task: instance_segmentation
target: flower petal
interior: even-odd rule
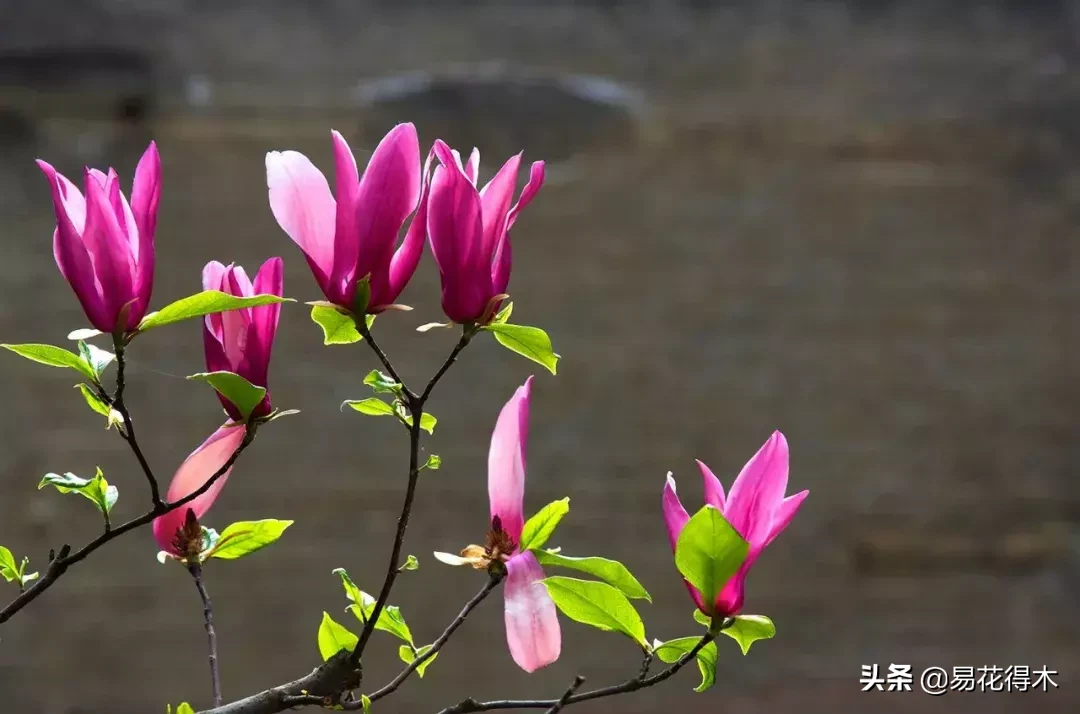
[[[696,461],[703,479],[704,493],[706,503],[713,506],[723,513],[725,509],[725,496],[723,487],[720,481],[709,468],[709,467],[699,460]]]
[[[474,186],[477,182],[480,157],[480,153],[478,148],[474,147],[468,161],[464,164],[463,169],[467,177],[469,177]]]
[[[416,270],[427,238],[427,221],[431,182],[430,169],[434,154],[430,151],[423,167],[421,193],[417,208],[405,237],[391,259],[388,288],[384,295],[372,297],[374,308],[393,303],[398,297]]]
[[[488,472],[488,485],[491,517],[500,517],[503,528],[515,542],[519,543],[524,523],[523,506],[525,479],[525,457],[531,389],[533,378],[531,375],[502,408],[493,433],[489,453]]]
[[[246,433],[246,426],[226,424],[219,428],[201,445],[187,457],[175,474],[168,490],[166,500],[174,502],[189,495],[197,490],[222,467],[239,447]],[[159,547],[173,553],[172,541],[178,528],[183,525],[188,510],[192,510],[197,518],[201,518],[213,504],[230,475],[228,470],[205,492],[185,505],[155,519],[153,523],[153,531]]]
[[[664,520],[668,533],[670,544],[673,552],[675,551],[679,535],[691,517],[682,505],[676,493],[676,482],[669,471],[665,484],[662,503]]]
[[[280,226],[304,252],[317,282],[328,299],[332,301],[340,299],[340,294],[331,288],[329,280],[334,265],[336,205],[325,177],[304,155],[294,151],[277,152],[273,151],[266,156],[268,190],[271,209]]]
[[[809,493],[808,489],[798,493],[784,499],[773,514],[769,531],[762,548],[768,546],[791,522],[805,499]]]
[[[332,130],[332,139],[335,168],[335,178],[334,193],[336,204],[334,244],[331,280],[338,289],[345,292],[345,281],[351,278],[355,272],[359,241],[359,233],[357,209],[359,192],[359,174],[354,155],[348,144],[339,132]]]
[[[543,583],[544,573],[535,556],[530,551],[513,557],[506,562],[507,574],[505,583],[504,618],[509,648],[514,661],[527,672],[532,672],[557,660],[561,651],[561,633],[555,605]]]
[[[223,328],[222,313],[211,313],[204,318],[204,327],[203,331],[205,360],[208,371],[231,371],[231,366],[227,360],[223,346]],[[202,279],[204,290],[226,291],[225,277],[227,269],[224,265],[216,261],[211,261],[204,266]]]
[[[116,328],[116,322],[124,305],[134,298],[130,245],[116,214],[108,194],[110,184],[115,186],[115,179],[100,178],[95,170],[87,170],[85,182],[86,198],[86,222],[83,233],[83,242],[90,256],[112,327],[109,331]]]
[[[335,279],[342,277],[354,280],[371,273],[371,289],[373,294],[386,293],[390,280],[390,265],[402,225],[417,207],[421,189],[421,162],[418,136],[413,123],[402,123],[393,128],[377,146],[360,181],[356,206],[358,231],[356,261],[347,274],[338,274],[335,266]]]
[[[732,486],[727,499],[725,517],[742,537],[750,543],[752,549],[763,544],[768,534],[774,510],[778,507],[783,499],[788,477],[788,446],[782,432],[776,431],[743,468]]]
[[[497,239],[494,254],[491,265],[493,290],[496,295],[506,293],[510,277],[512,264],[511,257],[510,232],[519,214],[532,200],[542,187],[545,175],[545,166],[543,161],[533,162],[530,171],[530,178],[521,195],[518,202],[510,211],[507,216],[505,229]]]
[[[480,191],[483,215],[483,232],[481,253],[490,259],[494,258],[495,248],[506,229],[507,216],[511,206],[522,154],[519,153],[508,160],[488,183]]]
[[[139,162],[135,172],[131,196],[131,208],[138,230],[138,240],[133,248],[137,265],[135,290],[143,303],[148,305],[152,289],[155,259],[154,241],[156,229],[156,222],[161,190],[161,163],[156,144],[152,140]]]

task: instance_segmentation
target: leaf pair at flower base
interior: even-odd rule
[[[198,559],[199,563],[204,563],[212,558],[224,560],[234,560],[260,550],[277,541],[294,522],[290,520],[265,519],[257,521],[247,521],[235,522],[227,527],[219,534],[214,529],[203,527],[203,539]],[[158,554],[158,561],[164,563],[169,558],[178,559],[177,556],[161,550]]]

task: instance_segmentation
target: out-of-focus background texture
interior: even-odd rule
[[[1080,553],[1078,549],[1078,205],[1080,201],[1080,13],[1074,3],[1025,1],[701,2],[330,2],[154,0],[0,1],[0,340],[59,343],[85,319],[51,258],[52,208],[36,156],[75,176],[83,165],[115,166],[127,183],[149,138],[157,139],[165,163],[154,306],[199,290],[201,265],[213,259],[254,267],[273,254],[286,258],[286,294],[302,301],[321,298],[299,251],[277,226],[267,206],[263,156],[268,149],[300,149],[330,174],[330,128],[344,132],[364,164],[377,139],[397,121],[415,121],[425,147],[438,137],[482,151],[484,177],[515,151],[550,161],[549,182],[514,229],[514,319],[547,328],[563,357],[558,377],[537,375],[528,461],[528,509],[568,494],[573,506],[556,539],[569,554],[603,554],[625,561],[655,596],[642,610],[651,638],[694,634],[690,604],[673,567],[659,510],[664,473],[673,469],[688,504],[701,502],[694,457],[708,462],[727,484],[775,427],[792,443],[791,488],[813,492],[794,523],[757,564],[749,582],[747,610],[773,616],[780,634],[744,657],[725,639],[716,689],[696,696],[694,673],[639,694],[579,707],[582,712],[1080,712]],[[205,571],[215,606],[227,699],[305,674],[318,660],[314,636],[323,609],[349,622],[333,567],[345,566],[364,589],[378,589],[403,489],[405,440],[393,423],[338,412],[376,362],[364,346],[326,348],[302,305],[285,308],[270,375],[275,405],[304,411],[271,427],[243,459],[207,521],[219,528],[236,519],[285,516],[298,522],[271,550]],[[111,543],[5,626],[0,641],[0,710],[12,714],[144,714],[185,699],[207,705],[205,642],[197,593],[182,569],[157,565],[149,530]],[[117,519],[143,512],[146,486],[124,444],[84,407],[63,373],[3,356],[0,541],[42,568],[50,547],[91,539],[100,525],[85,501],[34,488],[45,471],[104,472],[120,489]],[[394,596],[420,640],[431,641],[480,584],[480,575],[435,564],[432,550],[453,550],[484,536],[486,447],[498,409],[534,366],[481,338],[447,377],[429,406],[441,421],[425,448],[443,457],[443,469],[426,474],[405,549],[420,556],[421,570],[403,575]],[[466,697],[555,696],[577,672],[599,686],[635,673],[641,657],[620,638],[564,622],[564,658],[530,677],[509,662],[498,596],[486,601],[430,669],[383,706],[387,712],[431,712]],[[189,323],[142,336],[133,349],[129,397],[143,443],[162,480],[222,419],[212,393],[181,378],[203,368],[198,324]],[[983,694],[859,693],[860,664],[1046,666],[1059,671],[1057,691]],[[449,332],[415,333],[416,324],[440,319],[437,275],[429,252],[402,300],[417,309],[380,318],[376,331],[408,380],[427,379],[454,342]],[[396,642],[379,632],[365,668],[367,690],[397,673]]]

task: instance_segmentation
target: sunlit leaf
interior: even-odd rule
[[[587,581],[552,575],[542,581],[560,611],[572,620],[606,631],[619,632],[628,636],[643,647],[647,647],[644,625],[636,610],[624,594],[614,587],[603,582]]]
[[[754,642],[773,638],[777,632],[775,626],[769,617],[758,615],[737,615],[732,624],[720,631],[738,643],[743,654],[747,655]]]
[[[53,473],[46,474],[37,486],[39,490],[48,485],[52,485],[61,493],[78,493],[94,503],[101,513],[108,514],[118,499],[118,489],[105,480],[101,469],[97,468],[95,476],[90,479],[81,478],[72,473],[59,474]]]
[[[347,406],[354,410],[366,415],[377,416],[392,416],[396,414],[395,410],[391,405],[376,397],[370,397],[360,400],[348,400],[342,403],[342,408]]]
[[[636,578],[631,574],[628,568],[619,561],[598,557],[589,557],[575,558],[543,550],[534,550],[534,555],[542,566],[562,567],[584,572],[599,578],[618,589],[629,598],[645,600],[651,602],[651,598],[649,594]]]
[[[545,506],[525,523],[523,528],[519,546],[522,551],[541,548],[551,536],[563,518],[569,511],[569,498],[564,498],[552,502]]]
[[[192,374],[186,379],[206,382],[236,407],[245,421],[252,412],[262,401],[266,394],[266,389],[253,384],[241,376],[232,372],[224,371]]]
[[[243,308],[294,301],[290,299],[267,294],[244,297],[238,297],[220,291],[208,290],[180,299],[164,307],[160,310],[146,315],[138,326],[140,332],[189,319],[200,317],[215,313]]]
[[[432,645],[426,645],[416,649],[415,654],[409,645],[401,645],[399,648],[399,657],[405,664],[410,664],[416,659],[423,656],[431,649]],[[439,653],[436,653],[417,666],[416,673],[422,678],[427,668],[437,657]]]
[[[233,560],[257,551],[275,542],[294,521],[288,520],[265,519],[257,521],[244,521],[231,524],[222,531],[215,544],[203,557]]]
[[[324,611],[317,638],[319,651],[324,660],[328,660],[342,650],[352,651],[358,643],[358,637],[342,625],[333,620],[329,614]]]
[[[678,537],[675,556],[676,566],[685,579],[701,592],[705,602],[714,602],[717,595],[740,568],[747,557],[749,545],[715,507],[707,505],[697,512],[686,524]]]
[[[700,643],[701,637],[686,637],[672,640],[667,642],[653,641],[654,653],[661,661],[671,664],[678,661]],[[718,655],[715,642],[710,642],[697,652],[696,658],[698,666],[702,676],[702,682],[695,688],[695,692],[704,692],[715,684],[716,667]]]
[[[65,349],[45,344],[0,344],[0,346],[25,358],[48,366],[73,369],[92,381],[97,381],[99,375],[92,366],[79,355]]]
[[[541,328],[493,322],[482,329],[492,332],[496,340],[505,347],[543,366],[554,375],[557,370],[557,363],[561,356],[554,352],[550,338]]]

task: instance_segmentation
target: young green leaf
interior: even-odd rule
[[[46,474],[39,483],[38,490],[48,485],[54,486],[60,493],[65,494],[75,492],[93,502],[100,512],[107,515],[111,510],[118,498],[118,489],[114,486],[107,483],[103,476],[103,473],[99,466],[94,477],[90,479],[81,478],[70,472],[62,475],[54,473]]]
[[[183,702],[177,707],[176,714],[195,714],[195,712],[191,705],[186,702]]]
[[[53,367],[73,369],[92,381],[97,382],[98,374],[92,366],[79,355],[62,348],[44,344],[0,344],[0,346],[30,360]]]
[[[83,341],[78,341],[78,347],[80,356],[98,378],[104,370],[115,358],[115,354],[92,345]]]
[[[769,617],[757,615],[737,615],[732,624],[720,631],[735,640],[745,656],[754,642],[773,638],[777,632],[775,626]]]
[[[299,414],[302,411],[298,409],[294,409],[280,410],[276,409],[268,415],[257,420],[261,424],[263,424],[271,422],[283,417]]]
[[[347,598],[354,604],[347,608],[361,623],[366,624],[374,610],[376,600],[372,596],[358,588],[343,568],[338,568],[332,572],[340,577]],[[413,644],[411,632],[402,615],[399,608],[394,606],[385,606],[381,612],[375,628],[389,633],[408,643]]]
[[[715,507],[707,505],[697,512],[687,523],[678,537],[675,556],[676,566],[683,577],[701,592],[705,602],[713,602],[724,586],[739,569],[747,557],[749,545]]]
[[[370,302],[371,292],[371,277],[370,273],[356,280],[356,289],[353,304],[353,310],[356,315],[365,315]]]
[[[513,308],[513,302],[508,302],[494,317],[492,320],[492,324],[506,324],[511,315]]]
[[[371,714],[371,700],[367,695],[361,694],[361,703],[364,714]]]
[[[563,518],[569,511],[569,497],[551,502],[525,522],[522,532],[520,547],[521,551],[541,548],[551,536]]]
[[[26,584],[38,578],[39,574],[35,572],[27,574],[25,571],[29,563],[29,558],[25,557],[18,563],[10,550],[3,546],[0,546],[0,576],[4,577],[6,581],[10,582],[15,581],[19,582],[20,589],[25,588]]]
[[[351,651],[358,643],[358,637],[346,628],[332,619],[330,615],[324,611],[317,637],[319,651],[324,660],[328,660],[340,651],[345,650]]]
[[[108,429],[114,426],[119,426],[123,424],[123,417],[118,411],[112,408],[105,402],[98,395],[90,386],[84,383],[81,383],[76,386],[80,391],[86,403],[93,411],[106,417],[107,422],[105,427]]]
[[[617,589],[605,583],[555,576],[542,580],[558,609],[572,620],[607,631],[624,633],[643,647],[647,647],[644,625],[639,615],[626,596]]]
[[[613,586],[629,598],[636,599],[642,599],[651,602],[651,598],[649,594],[640,583],[621,562],[599,557],[591,557],[575,558],[543,550],[533,550],[534,554],[540,564],[544,566],[564,567],[593,575]]]
[[[259,550],[275,542],[294,521],[288,520],[264,519],[265,520],[236,522],[226,527],[209,550],[204,553],[203,559],[212,558],[234,560]]]
[[[352,344],[361,340],[362,336],[359,332],[353,315],[328,302],[312,302],[311,320],[322,328],[324,336],[324,345]],[[366,328],[370,328],[374,321],[376,315],[365,315]]]
[[[294,302],[290,299],[267,294],[244,297],[237,297],[223,292],[210,290],[201,292],[178,300],[153,313],[147,314],[137,328],[140,332],[197,317],[203,317],[210,314],[244,308],[286,302]]]
[[[348,400],[342,403],[342,408],[348,406],[354,410],[366,415],[377,416],[391,416],[396,414],[395,409],[389,404],[376,397],[370,397],[362,400]]]
[[[409,554],[406,559],[405,563],[401,566],[401,570],[409,571],[413,571],[418,570],[419,566],[419,562],[415,555]]]
[[[421,416],[420,423],[421,430],[425,431],[429,434],[433,434],[434,429],[437,423],[437,417],[425,411]],[[404,424],[411,429],[412,423],[412,419],[411,415],[406,414],[402,411],[399,411],[399,416]]]
[[[428,458],[424,465],[420,468],[424,468],[432,470],[438,470],[441,466],[441,457],[436,454],[431,454]]]
[[[375,369],[368,373],[364,379],[363,384],[370,386],[375,393],[388,393],[399,394],[402,388],[401,384],[397,382],[391,377],[383,373],[379,370]]]
[[[662,661],[669,664],[673,664],[695,648],[700,641],[701,637],[686,637],[664,642],[655,639],[653,646],[655,655]],[[710,642],[701,649],[696,656],[698,666],[702,676],[702,681],[694,690],[700,693],[712,687],[715,682],[715,678],[718,655],[715,642]]]
[[[431,649],[432,645],[427,645],[417,648],[415,653],[410,645],[401,645],[399,648],[399,658],[406,664],[410,664],[416,659],[423,656]],[[417,667],[416,671],[422,679],[427,668],[437,657],[439,653],[436,653],[425,660]]]
[[[497,341],[505,347],[543,366],[555,375],[560,355],[554,353],[549,336],[541,328],[494,322],[482,328],[493,333]]]
[[[266,388],[254,385],[240,375],[226,371],[218,371],[191,375],[187,379],[205,382],[209,384],[240,411],[242,417],[246,420],[266,395]]]

